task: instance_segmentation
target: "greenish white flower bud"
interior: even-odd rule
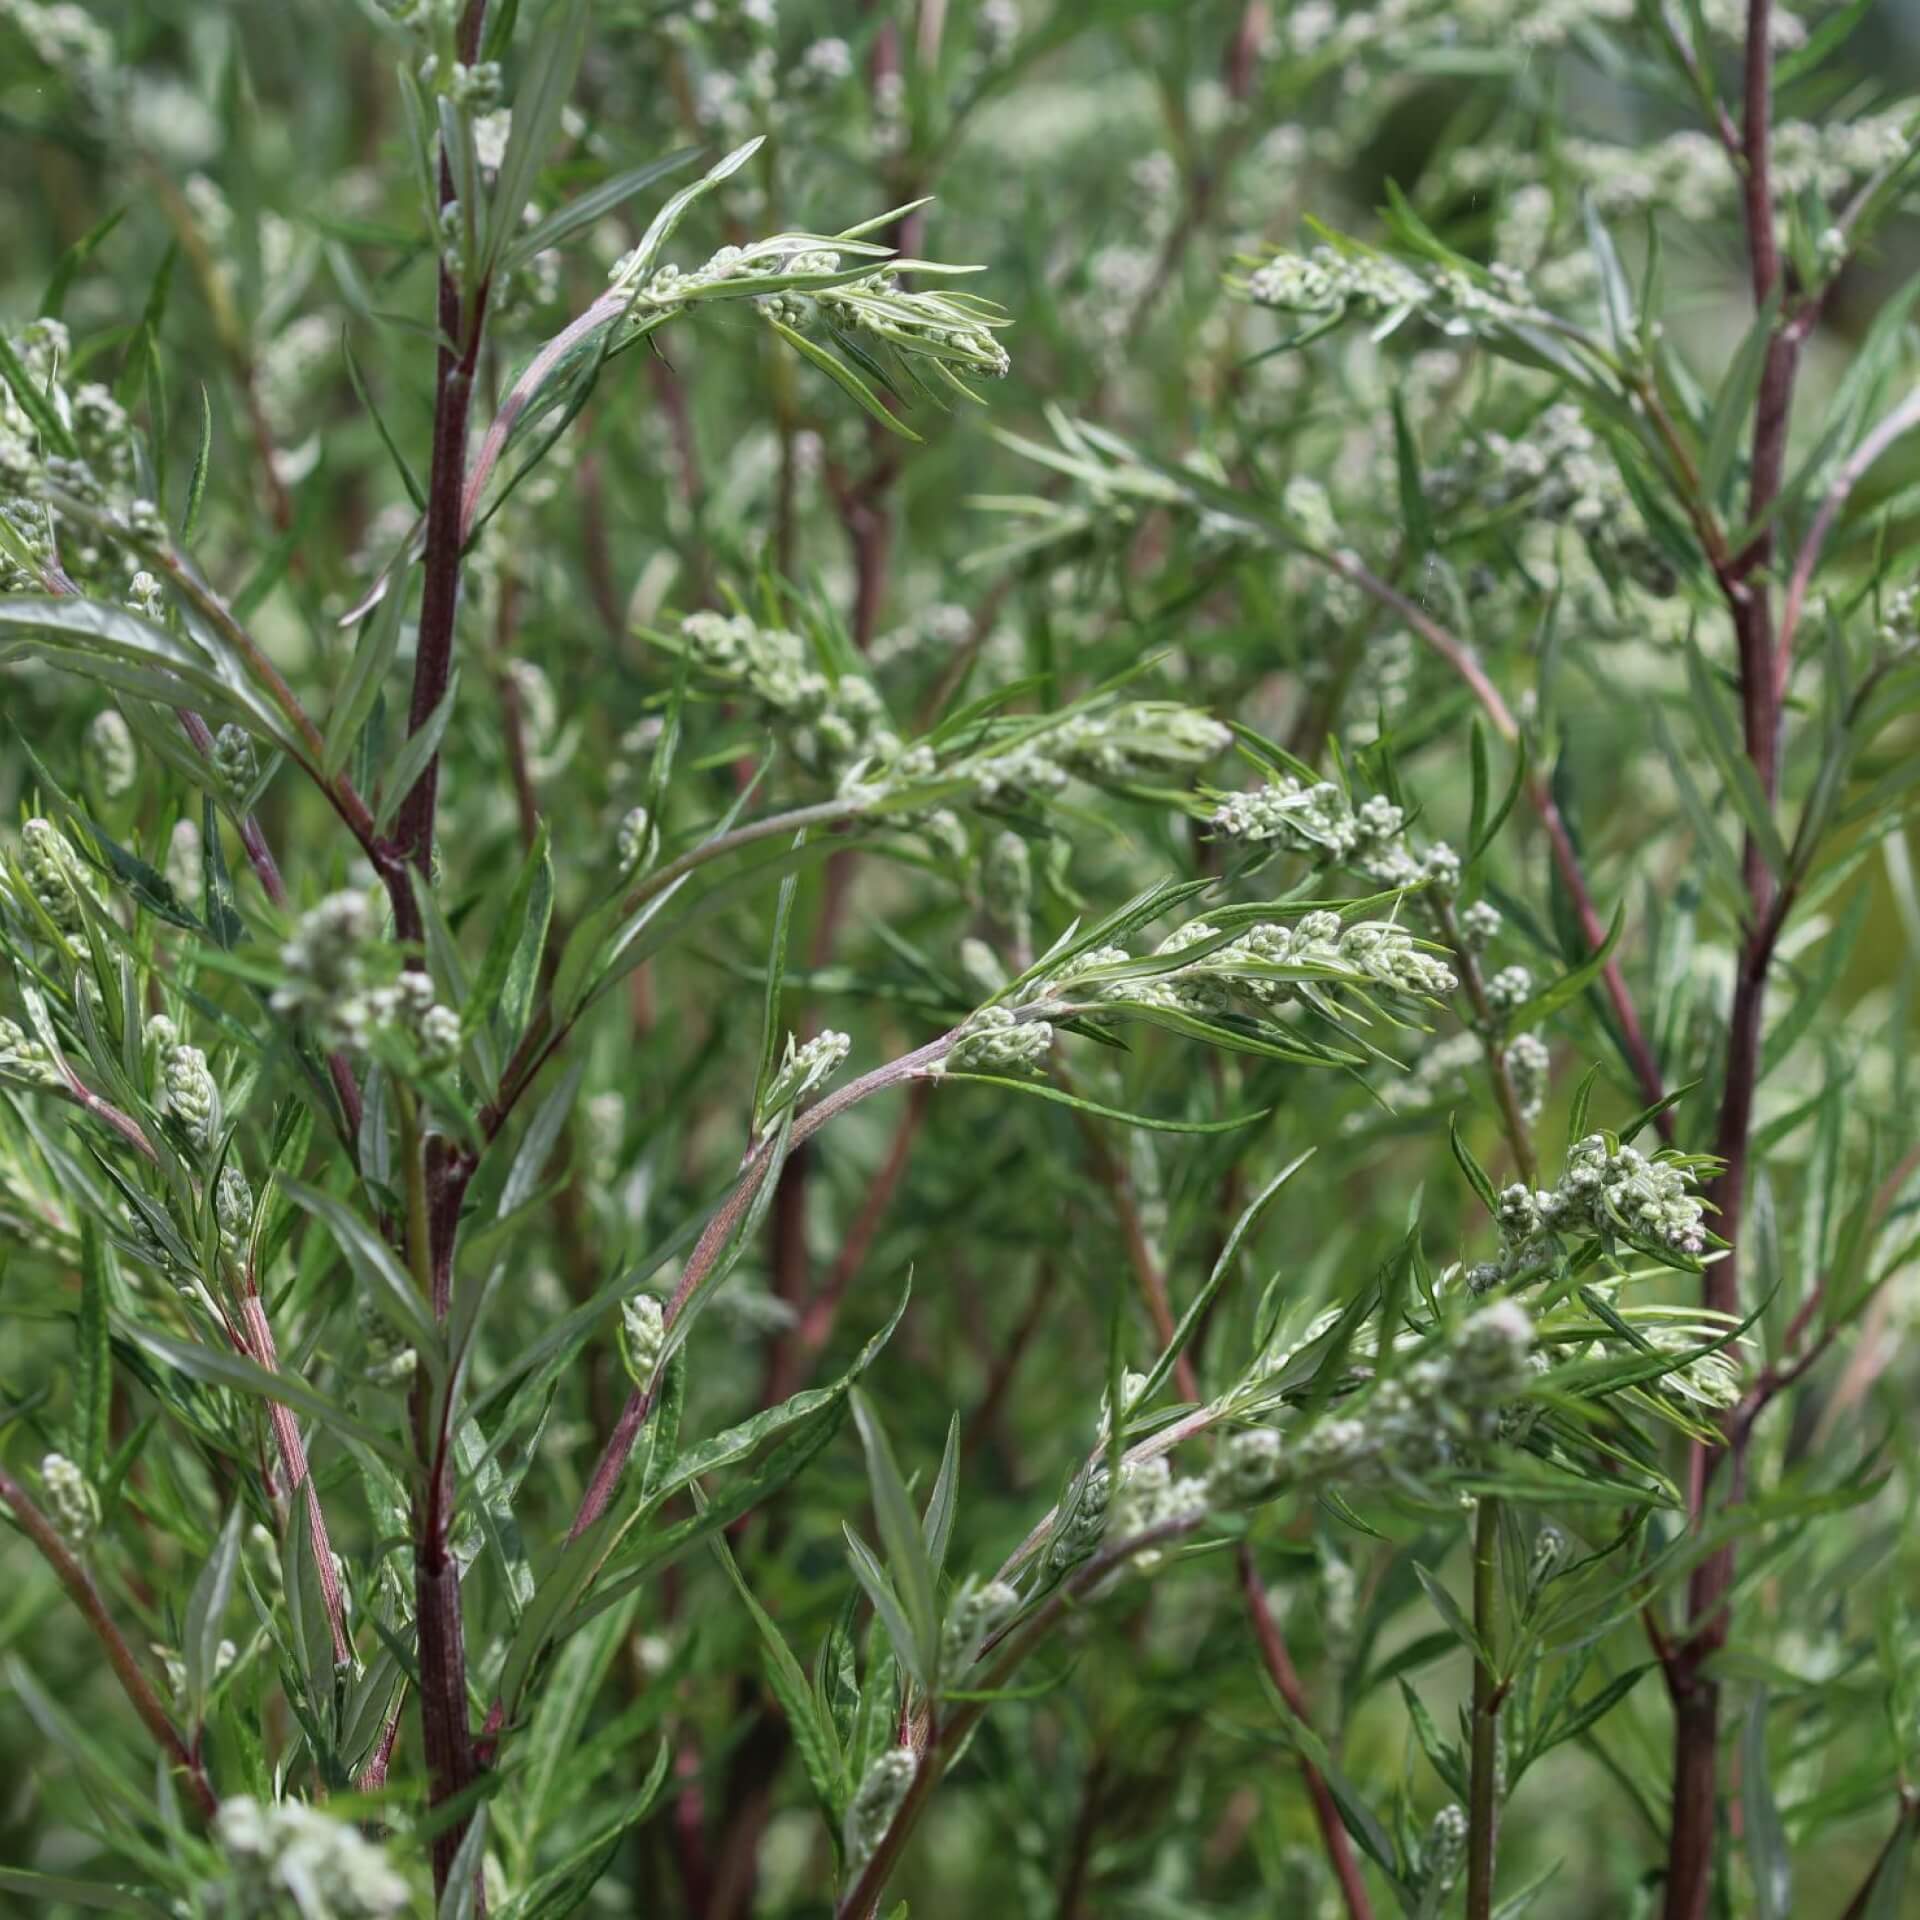
[[[1537,1591],[1555,1576],[1565,1562],[1569,1551],[1568,1535],[1557,1524],[1547,1523],[1542,1525],[1536,1535],[1530,1560],[1528,1577],[1530,1589]]]
[[[1459,927],[1463,944],[1471,951],[1483,950],[1497,935],[1503,923],[1503,917],[1498,909],[1482,899],[1467,907],[1460,916]]]
[[[1026,840],[1009,829],[995,835],[988,846],[982,872],[983,900],[990,915],[1002,925],[1017,929],[1025,926],[1030,912],[1032,889],[1031,859]]]
[[[1506,1067],[1518,1101],[1522,1118],[1530,1122],[1537,1119],[1544,1106],[1551,1070],[1551,1055],[1546,1045],[1535,1033],[1527,1032],[1516,1037],[1505,1050]]]
[[[635,806],[622,817],[617,836],[617,858],[622,872],[629,872],[651,856],[659,841],[649,810],[643,806]]]
[[[227,1884],[214,1887],[216,1910],[237,1915],[266,1917],[294,1912],[326,1914],[333,1920],[396,1920],[413,1908],[413,1892],[407,1880],[391,1865],[383,1848],[350,1823],[298,1802],[262,1803],[245,1794],[226,1797],[212,1823],[212,1835],[226,1856],[229,1872]]]
[[[1439,1886],[1450,1889],[1457,1879],[1465,1856],[1468,1828],[1467,1816],[1457,1804],[1449,1804],[1434,1817],[1422,1846],[1420,1864],[1423,1887]]]
[[[1211,1498],[1216,1505],[1242,1505],[1262,1500],[1274,1494],[1291,1477],[1281,1434],[1273,1428],[1258,1427],[1229,1435],[1221,1445],[1209,1473],[1207,1486]]]
[[[222,1169],[215,1191],[215,1209],[222,1254],[236,1270],[243,1266],[253,1223],[254,1200],[246,1175],[239,1166],[230,1160]]]
[[[797,1106],[826,1084],[852,1049],[849,1035],[828,1028],[801,1045],[790,1032],[782,1061],[768,1085],[756,1122],[761,1127],[790,1107]]]
[[[621,1310],[620,1343],[623,1363],[633,1384],[643,1388],[652,1382],[665,1346],[666,1330],[663,1304],[654,1295],[641,1293],[623,1302]]]
[[[217,1087],[209,1071],[204,1053],[194,1046],[181,1044],[169,1048],[162,1062],[162,1087],[164,1112],[192,1147],[205,1150],[219,1125],[220,1101]]]
[[[1009,976],[999,956],[986,941],[970,936],[961,941],[957,956],[960,969],[966,980],[982,998],[996,994],[1006,986]]]
[[[78,859],[63,833],[52,822],[38,817],[27,820],[21,831],[21,867],[31,894],[61,933],[70,938],[81,934],[86,922],[79,892],[83,884]]]
[[[187,1680],[187,1670],[184,1656],[161,1643],[150,1643],[150,1650],[163,1668],[169,1689],[176,1701],[184,1702]],[[232,1640],[222,1638],[216,1649],[213,1677],[217,1679],[231,1667],[237,1657],[237,1648]]]
[[[400,1387],[410,1382],[418,1369],[418,1354],[372,1299],[362,1294],[356,1301],[356,1319],[363,1338],[366,1356],[365,1377],[371,1384],[384,1388]]]
[[[31,1086],[57,1086],[64,1084],[45,1046],[10,1018],[0,1017],[0,1078]]]
[[[1528,1362],[1534,1346],[1535,1334],[1532,1319],[1518,1302],[1510,1299],[1494,1302],[1473,1312],[1460,1325],[1451,1346],[1450,1361],[1456,1383],[1480,1397],[1489,1397],[1527,1384]]]
[[[1111,1503],[1105,1530],[1106,1537],[1116,1541],[1131,1540],[1162,1526],[1202,1520],[1212,1504],[1210,1483],[1191,1477],[1174,1478],[1169,1461],[1162,1455],[1123,1466],[1119,1495]],[[1135,1554],[1130,1562],[1133,1571],[1144,1575],[1153,1571],[1163,1562],[1164,1552],[1158,1547]]]
[[[416,1030],[416,1039],[423,1063],[431,1070],[447,1067],[458,1057],[463,1037],[462,1022],[457,1012],[442,1003],[433,1003],[419,1017]]]
[[[199,828],[192,820],[181,818],[174,826],[170,834],[164,867],[164,876],[177,899],[191,909],[197,909],[202,899],[204,883],[203,847]]]
[[[361,1003],[365,980],[364,948],[371,935],[371,917],[363,894],[346,889],[330,895],[301,917],[291,938],[281,947],[280,960],[289,977],[272,995],[272,1007],[279,1013],[310,1013],[330,1043],[347,1044],[363,1038],[367,1010]]]
[[[85,1546],[97,1529],[101,1518],[98,1496],[79,1466],[58,1452],[49,1452],[41,1463],[40,1476],[50,1518],[68,1546],[77,1552]]]
[[[977,1657],[982,1645],[1020,1605],[1018,1590],[1002,1580],[980,1584],[969,1574],[955,1592],[949,1604],[942,1634],[942,1664],[949,1677],[959,1674]]]
[[[128,587],[126,601],[127,608],[147,620],[157,622],[162,618],[164,610],[162,583],[153,573],[143,570],[135,573]]]
[[[130,728],[118,709],[109,707],[96,714],[87,729],[83,745],[84,772],[89,790],[102,801],[110,804],[123,800],[132,792],[138,778],[138,758]]]
[[[215,737],[211,752],[211,766],[223,796],[232,807],[240,808],[258,776],[258,762],[254,742],[245,730],[234,724],[222,725]]]
[[[977,1010],[964,1024],[944,1060],[931,1069],[936,1075],[946,1071],[1006,1075],[1043,1071],[1054,1038],[1050,1023],[1038,1020],[1021,1021],[1012,1009],[996,1005]]]
[[[1105,1532],[1111,1491],[1108,1471],[1103,1467],[1095,1469],[1073,1487],[1056,1518],[1046,1551],[1046,1564],[1051,1571],[1062,1574],[1090,1556],[1098,1547]]]
[[[1529,968],[1516,964],[1501,969],[1486,981],[1485,992],[1489,1006],[1496,1012],[1510,1011],[1524,1003],[1533,993],[1533,978]]]
[[[918,1756],[909,1748],[894,1746],[881,1753],[868,1768],[847,1809],[843,1825],[843,1842],[848,1874],[857,1874],[881,1843],[913,1784],[919,1765]]]

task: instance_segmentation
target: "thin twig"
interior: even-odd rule
[[[1238,1550],[1238,1566],[1245,1604],[1264,1666],[1289,1711],[1303,1727],[1313,1727],[1310,1705],[1266,1595],[1251,1548],[1243,1541]],[[1363,1876],[1333,1795],[1321,1773],[1303,1751],[1297,1756],[1326,1851],[1351,1920],[1372,1920],[1373,1912]]]
[[[60,1581],[94,1633],[130,1703],[171,1764],[183,1774],[201,1815],[211,1820],[220,1803],[197,1752],[190,1748],[168,1715],[153,1686],[109,1612],[90,1573],[74,1555],[59,1532],[11,1475],[0,1469],[0,1498]]]
[[[1791,664],[1792,648],[1810,582],[1834,522],[1858,483],[1891,445],[1920,424],[1920,388],[1874,428],[1839,470],[1798,550],[1783,606],[1776,645],[1775,681],[1783,692]]]

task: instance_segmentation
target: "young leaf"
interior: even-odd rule
[[[887,1437],[866,1397],[855,1389],[850,1398],[867,1463],[872,1502],[889,1575],[903,1607],[923,1685],[936,1669],[940,1624],[935,1595],[933,1566],[919,1518],[913,1507]]]

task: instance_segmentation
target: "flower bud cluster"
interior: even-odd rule
[[[258,761],[253,738],[237,725],[228,724],[221,727],[214,740],[211,755],[212,771],[223,795],[229,804],[237,809],[242,807],[258,776]]]
[[[1504,1049],[1505,1067],[1517,1101],[1522,1119],[1530,1123],[1537,1120],[1544,1107],[1551,1077],[1551,1053],[1536,1033],[1528,1032],[1515,1037]]]
[[[616,837],[616,856],[622,873],[631,873],[652,856],[659,843],[659,836],[650,812],[645,806],[634,806],[621,818]]]
[[[1505,919],[1499,909],[1488,902],[1481,899],[1466,907],[1459,916],[1459,929],[1463,945],[1471,952],[1482,952],[1499,933]]]
[[[758,1129],[790,1107],[797,1107],[826,1084],[851,1051],[851,1038],[846,1033],[828,1029],[801,1044],[789,1033],[782,1062],[767,1087],[755,1122]]]
[[[150,1649],[164,1670],[169,1690],[175,1700],[184,1703],[187,1689],[187,1668],[184,1656],[161,1643],[150,1643]],[[215,1653],[213,1678],[217,1679],[231,1668],[237,1658],[238,1650],[233,1640],[223,1638],[218,1642]]]
[[[1500,1193],[1497,1220],[1503,1242],[1502,1260],[1470,1270],[1468,1281],[1477,1291],[1515,1280],[1535,1278],[1552,1264],[1559,1244],[1571,1236],[1596,1235],[1608,1245],[1617,1240],[1677,1264],[1690,1263],[1706,1251],[1705,1204],[1690,1188],[1700,1160],[1663,1150],[1652,1157],[1597,1132],[1572,1146],[1562,1178],[1552,1190],[1531,1191],[1518,1182]]]
[[[1350,1414],[1324,1415],[1296,1430],[1255,1425],[1223,1441],[1207,1481],[1215,1505],[1245,1505],[1291,1488],[1329,1479],[1365,1483],[1430,1473],[1453,1463],[1462,1447],[1484,1444],[1497,1434],[1502,1411],[1534,1378],[1534,1331],[1531,1317],[1515,1302],[1502,1299],[1465,1316],[1442,1347],[1375,1386]]]
[[[88,789],[104,803],[112,805],[129,797],[138,779],[139,761],[132,735],[122,714],[111,706],[100,711],[89,724],[83,740],[83,766]]]
[[[30,818],[21,829],[20,874],[28,891],[71,950],[73,942],[84,934],[85,916],[81,893],[89,887],[78,857],[58,826],[42,817]]]
[[[254,1197],[243,1170],[231,1160],[222,1168],[215,1190],[215,1212],[222,1258],[231,1272],[240,1273],[244,1268],[254,1218]]]
[[[195,1151],[205,1152],[220,1127],[222,1105],[219,1090],[209,1070],[205,1054],[199,1048],[186,1044],[168,1046],[160,1060],[160,1105],[174,1133]]]
[[[821,313],[832,325],[885,345],[904,355],[921,357],[970,373],[1000,380],[1012,370],[1010,356],[994,337],[994,330],[1007,324],[1005,315],[989,303],[959,292],[902,289],[895,271],[884,269],[868,276],[821,290],[816,297]],[[814,264],[812,271],[837,271],[837,255],[815,256],[834,265]],[[804,271],[796,260],[787,271]]]
[[[857,1875],[881,1843],[912,1786],[920,1763],[912,1749],[895,1745],[880,1753],[868,1768],[850,1802],[843,1821],[843,1845],[848,1875]]]
[[[977,1657],[984,1642],[1012,1615],[1021,1602],[1017,1589],[1003,1581],[980,1582],[969,1574],[954,1592],[948,1606],[942,1632],[942,1668],[951,1677],[963,1673]]]
[[[409,1385],[418,1370],[418,1354],[372,1298],[363,1294],[356,1300],[356,1318],[362,1337],[365,1355],[364,1375],[370,1384],[384,1388],[395,1388]]]
[[[290,1912],[323,1912],[338,1920],[393,1920],[412,1909],[413,1890],[391,1864],[384,1850],[350,1822],[334,1819],[313,1807],[293,1802],[262,1804],[249,1795],[235,1795],[224,1799],[213,1821],[213,1835],[227,1857],[231,1873],[219,1910],[237,1920],[264,1920]]]
[[[623,1363],[630,1379],[635,1386],[643,1389],[651,1383],[665,1346],[666,1328],[664,1309],[660,1299],[642,1292],[623,1302],[621,1307],[620,1344]]]
[[[279,955],[286,977],[271,997],[274,1011],[309,1017],[323,1045],[360,1050],[391,1036],[401,1038],[429,1072],[447,1067],[457,1058],[464,1031],[458,1012],[436,1001],[430,977],[414,969],[382,983],[375,978],[371,948],[372,920],[364,894],[349,890],[330,895],[302,916]]]
[[[41,1463],[40,1476],[50,1518],[66,1544],[76,1552],[83,1548],[97,1531],[101,1516],[98,1496],[79,1466],[59,1452],[49,1452]]]
[[[1026,840],[1009,829],[996,834],[988,844],[982,868],[982,898],[988,914],[1001,925],[1018,931],[1026,926],[1030,916],[1032,892],[1031,856]]]
[[[1920,584],[1910,584],[1887,595],[1882,604],[1877,640],[1884,653],[1894,659],[1901,659],[1920,648]]]
[[[977,1009],[963,1024],[947,1055],[929,1070],[936,1076],[949,1071],[1007,1076],[1043,1072],[1053,1039],[1053,1027],[1046,1020],[1021,1019],[1014,1010],[1000,1004]]]
[[[64,1084],[45,1046],[10,1017],[0,1017],[0,1079],[31,1087],[58,1087]]]
[[[1172,701],[1133,701],[1105,709],[1077,713],[1000,751],[984,753],[963,763],[959,771],[972,780],[978,801],[984,805],[1017,805],[1036,795],[1058,793],[1075,777],[1097,785],[1125,785],[1186,779],[1231,743],[1231,730],[1197,709]]]
[[[1321,989],[1379,987],[1401,995],[1435,996],[1451,993],[1457,983],[1451,970],[1405,929],[1388,922],[1361,922],[1343,928],[1337,913],[1316,910],[1292,924],[1260,923],[1223,943],[1218,929],[1201,920],[1185,924],[1160,945],[1157,958],[1210,942],[1218,943],[1186,965],[1144,977],[1122,977],[1094,988],[1100,997],[1118,1003],[1204,1013],[1225,1011],[1236,994],[1270,1011],[1295,1000],[1311,1000]],[[1056,978],[1064,989],[1094,969],[1117,965],[1129,958],[1121,948],[1106,948],[1083,954]],[[1075,988],[1075,998],[1085,997],[1090,980]],[[1297,969],[1297,977],[1278,972]]]
[[[1388,257],[1376,254],[1346,254],[1324,245],[1305,255],[1284,251],[1250,274],[1245,291],[1254,304],[1293,314],[1331,320],[1343,319],[1351,309],[1370,317],[1421,307],[1432,297],[1427,282]]]
[[[1701,1351],[1707,1340],[1718,1337],[1717,1332],[1705,1332],[1697,1327],[1671,1326],[1647,1329],[1646,1336],[1652,1346],[1664,1352],[1690,1355],[1685,1364],[1659,1377],[1660,1386],[1716,1413],[1729,1410],[1740,1402],[1745,1388],[1737,1350],[1746,1343],[1739,1341]]]
[[[1623,573],[1657,597],[1672,594],[1676,583],[1672,561],[1652,537],[1610,451],[1590,427],[1577,403],[1563,402],[1547,408],[1518,440],[1493,431],[1475,437],[1469,450],[1451,465],[1434,469],[1429,477],[1430,492],[1438,505],[1453,506],[1469,502],[1483,512],[1520,511],[1533,520],[1566,526],[1582,537],[1602,569]]]
[[[1348,863],[1385,887],[1426,887],[1444,895],[1457,889],[1461,873],[1460,857],[1447,843],[1436,841],[1417,856],[1407,840],[1405,811],[1384,795],[1373,795],[1355,809],[1345,791],[1329,780],[1308,785],[1289,774],[1282,774],[1260,789],[1223,795],[1210,821],[1216,831],[1228,839],[1257,844],[1269,842],[1311,858]]]
[[[833,680],[811,663],[805,640],[788,630],[758,626],[749,616],[703,611],[689,615],[681,624],[680,640],[692,664],[710,679],[746,693],[791,729],[790,743],[804,766],[822,774],[843,773],[862,762],[891,759],[901,751],[901,740],[891,727],[882,699],[870,682],[853,673]]]
[[[1489,1006],[1496,1012],[1509,1012],[1522,1005],[1533,994],[1533,978],[1529,968],[1516,964],[1501,968],[1486,979],[1485,992]]]
[[[1124,1466],[1118,1495],[1110,1504],[1106,1520],[1105,1536],[1119,1543],[1164,1526],[1203,1519],[1212,1500],[1208,1483],[1194,1476],[1175,1476],[1165,1456],[1157,1456]],[[1130,1569],[1141,1574],[1152,1573],[1165,1559],[1162,1549],[1151,1548],[1132,1556]]]
[[[1444,1894],[1457,1881],[1465,1856],[1468,1833],[1467,1817],[1460,1806],[1451,1803],[1436,1814],[1421,1846],[1419,1867],[1421,1887],[1431,1901],[1434,1888]]]
[[[198,909],[204,890],[204,863],[202,838],[198,827],[191,819],[183,818],[175,823],[169,837],[164,866],[164,877],[177,899],[185,906]]]
[[[42,570],[56,559],[68,578],[84,586],[106,588],[103,569],[106,556],[93,537],[48,501],[52,489],[93,505],[124,509],[135,472],[135,433],[128,415],[107,386],[91,382],[70,384],[63,371],[70,358],[69,336],[60,321],[42,316],[9,333],[9,343],[33,387],[72,444],[71,453],[49,445],[9,385],[0,382],[0,514],[29,558],[23,566],[10,553],[0,561],[0,592],[46,592]]]
[[[1550,1522],[1542,1525],[1535,1537],[1528,1567],[1528,1586],[1536,1593],[1555,1576],[1566,1562],[1570,1548],[1568,1536],[1560,1526]]]

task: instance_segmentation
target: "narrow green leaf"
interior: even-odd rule
[[[935,1670],[939,1640],[939,1622],[932,1567],[922,1530],[884,1429],[864,1396],[856,1390],[851,1395],[852,1410],[866,1457],[875,1518],[890,1577],[904,1607],[923,1675],[931,1675]]]
[[[439,1328],[411,1276],[377,1232],[336,1197],[287,1176],[279,1184],[287,1197],[319,1221],[383,1315],[419,1350],[422,1359],[436,1375],[445,1372],[445,1344]]]
[[[410,1465],[410,1454],[390,1437],[294,1373],[271,1373],[239,1354],[179,1340],[130,1323],[121,1329],[125,1337],[165,1366],[209,1386],[229,1389],[262,1401],[281,1404],[316,1422],[323,1430],[356,1439],[403,1470]]]
[[[1490,1178],[1460,1134],[1456,1115],[1449,1115],[1449,1140],[1454,1157],[1489,1214],[1498,1217],[1498,1203],[1496,1191]]]
[[[0,334],[0,376],[49,452],[69,459],[78,457],[78,447],[60,415],[19,358],[9,338]]]
[[[672,152],[660,159],[621,172],[556,210],[530,229],[524,229],[505,244],[502,254],[502,271],[509,272],[591,226],[652,184],[689,163],[700,150],[691,146]]]
[[[508,140],[497,174],[488,226],[488,247],[477,277],[483,282],[494,274],[503,248],[521,231],[522,217],[531,196],[537,172],[552,146],[581,65],[591,10],[590,0],[562,0],[545,13],[526,69],[515,92]]]
[[[1400,392],[1397,387],[1392,394],[1391,405],[1402,528],[1409,552],[1417,557],[1434,551],[1432,518],[1421,477],[1419,455]]]
[[[335,773],[346,764],[378,699],[397,652],[406,597],[402,582],[395,578],[362,622],[351,662],[332,703],[324,740],[322,767],[328,774]]]
[[[1743,1812],[1743,1836],[1755,1897],[1756,1920],[1788,1920],[1793,1911],[1791,1856],[1774,1791],[1766,1728],[1768,1696],[1764,1686],[1756,1691],[1741,1737],[1740,1795]]]
[[[1754,406],[1769,347],[1779,315],[1779,298],[1777,290],[1760,309],[1730,362],[1709,416],[1701,472],[1701,486],[1705,504],[1713,508],[1726,500],[1737,457]]]
[[[464,1022],[472,1031],[491,1024],[502,1049],[511,1049],[522,1031],[537,983],[552,908],[554,884],[548,829],[541,822],[493,934],[463,1010]]]
[[[186,1673],[185,1697],[190,1724],[197,1725],[203,1720],[206,1702],[218,1668],[218,1653],[239,1559],[244,1508],[237,1501],[229,1514],[208,1561],[196,1581],[190,1597],[183,1631],[182,1652]]]
[[[112,1383],[109,1317],[112,1254],[91,1211],[80,1210],[82,1286],[75,1338],[75,1418],[81,1445],[81,1461],[88,1481],[96,1487],[110,1451]]]
[[[411,733],[386,771],[376,821],[376,830],[384,833],[438,751],[456,704],[459,688],[459,671],[455,669],[443,696],[418,729]]]
[[[1269,1117],[1271,1108],[1213,1121],[1183,1121],[1119,1110],[1065,1091],[1042,1081],[966,1072],[943,1072],[939,1077],[941,1084],[981,1084],[1029,1094],[1098,1118],[1116,1121],[1142,1130],[1167,1133],[1201,1135],[1226,1133]]]
[[[424,488],[369,390],[353,349],[349,330],[343,325],[341,333],[341,349],[351,385],[364,413],[371,420],[416,511],[424,514],[428,506]]]
[[[813,1792],[830,1820],[837,1820],[846,1800],[846,1760],[832,1719],[819,1711],[806,1677],[777,1624],[749,1591],[723,1535],[716,1532],[710,1539],[712,1551],[751,1616],[761,1642],[763,1671],[769,1687],[783,1711]]]
[[[1624,927],[1624,904],[1617,908],[1606,938],[1582,963],[1510,1012],[1506,1021],[1506,1033],[1511,1037],[1530,1030],[1579,997],[1601,974],[1619,941]]]
[[[198,445],[181,522],[181,540],[183,544],[191,542],[196,529],[208,481],[213,440],[213,426],[209,392],[203,383],[201,388],[202,416]]]
[[[796,870],[783,876],[778,890],[770,941],[763,1004],[761,1041],[754,1099],[755,1132],[765,1126],[765,1102],[780,1056],[780,1008],[792,912],[800,877]],[[806,835],[803,829],[793,842],[796,851],[805,844]]]
[[[918,443],[922,438],[887,406],[865,379],[842,359],[780,320],[767,317],[766,325],[803,357],[824,372],[846,391],[866,413],[889,430],[910,441]]]

